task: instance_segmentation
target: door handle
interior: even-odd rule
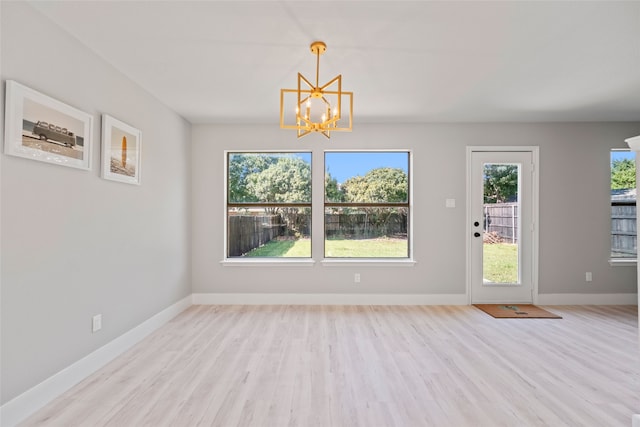
[[[475,232],[474,235],[474,237],[479,237],[482,235],[478,232]]]

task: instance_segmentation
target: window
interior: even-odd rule
[[[311,257],[311,153],[306,152],[290,153],[261,153],[227,152],[227,257]]]
[[[637,255],[636,199],[636,177],[635,152],[624,150],[612,150],[610,158],[611,170],[611,258],[621,260],[636,259]]]
[[[393,151],[386,152],[372,151],[361,151],[357,152],[325,152],[325,188],[324,217],[325,231],[324,250],[326,258],[409,258],[409,232],[410,192],[409,175],[410,153]]]

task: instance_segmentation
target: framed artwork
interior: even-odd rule
[[[91,170],[91,161],[93,126],[93,117],[89,114],[13,81],[9,80],[6,82],[5,133],[4,150],[5,154],[71,167],[87,170]]]
[[[106,114],[102,115],[102,178],[132,184],[140,185],[142,135],[141,131],[129,125]]]

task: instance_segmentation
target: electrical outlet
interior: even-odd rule
[[[102,328],[102,318],[101,314],[99,314],[92,317],[92,332],[94,333],[98,331]]]
[[[592,272],[586,272],[585,276],[585,280],[588,282],[592,282]]]
[[[354,276],[354,283],[360,283],[361,281],[361,277],[360,273],[355,273]]]

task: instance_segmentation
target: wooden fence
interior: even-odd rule
[[[406,236],[407,232],[407,215],[401,213],[381,214],[375,213],[371,214],[359,213],[339,214],[325,214],[325,233],[327,237],[373,238],[385,236],[389,237],[394,236]]]
[[[635,201],[627,202],[611,202],[611,257],[635,257],[637,252],[637,237],[636,214],[636,208]]]
[[[505,243],[518,243],[518,236],[519,212],[518,203],[500,203],[498,204],[484,204],[484,231],[488,233],[495,233],[502,238]]]
[[[228,219],[228,257],[234,257],[241,256],[246,253],[265,244],[274,238],[284,233],[284,226],[279,215],[230,215]]]

